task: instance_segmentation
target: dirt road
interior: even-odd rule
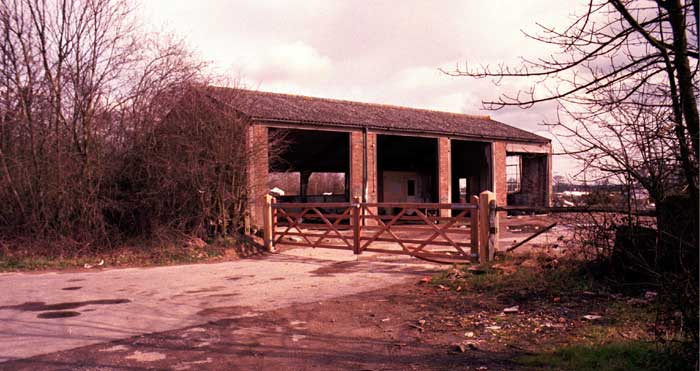
[[[224,263],[146,268],[120,269],[71,273],[0,274],[0,362],[8,361],[136,336],[142,334],[167,331],[199,325],[217,318],[246,318],[255,316],[262,312],[287,307],[294,304],[318,302],[402,283],[407,279],[432,273],[441,268],[410,258],[363,254],[359,260],[348,251],[314,249],[294,249],[275,255]]]

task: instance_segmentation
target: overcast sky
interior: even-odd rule
[[[512,81],[496,88],[491,81],[452,77],[439,72],[438,68],[453,70],[456,66],[517,62],[518,57],[546,56],[551,51],[524,37],[520,30],[537,32],[537,22],[550,26],[564,26],[570,14],[577,11],[574,1],[535,0],[529,1],[336,1],[307,0],[301,1],[147,0],[144,5],[144,14],[148,23],[185,37],[191,47],[217,71],[241,78],[246,87],[260,90],[478,114],[489,114],[495,119],[551,138],[541,121],[554,117],[554,105],[544,105],[525,110],[514,108],[497,111],[483,111],[480,101],[496,98],[499,93],[526,86],[525,82]],[[554,174],[572,173],[570,161],[555,158]]]

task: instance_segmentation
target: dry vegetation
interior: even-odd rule
[[[213,100],[204,88],[214,80],[181,41],[169,36],[144,32],[138,23],[137,12],[130,1],[100,0],[72,0],[40,2],[20,0],[0,3],[0,205],[0,255],[5,266],[22,265],[23,257],[78,258],[138,244],[157,245],[162,242],[177,246],[195,236],[208,241],[234,236],[240,229],[245,205],[246,121],[227,108],[231,97]]]
[[[588,370],[598,369],[625,370],[647,369],[660,370],[691,370],[694,363],[693,348],[683,341],[683,324],[679,315],[672,321],[661,321],[658,315],[663,304],[652,285],[630,287],[614,279],[602,261],[583,261],[570,255],[555,258],[548,255],[525,254],[506,257],[498,262],[477,268],[452,269],[430,281],[439,290],[461,296],[478,297],[481,309],[460,317],[459,325],[472,329],[460,344],[467,349],[514,352],[515,363],[526,368],[541,369]],[[661,346],[657,340],[661,333],[669,347]]]

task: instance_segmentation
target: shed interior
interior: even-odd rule
[[[278,188],[285,192],[284,196],[277,197],[284,202],[344,202],[349,201],[349,170],[350,162],[349,133],[345,132],[314,130],[269,128],[268,135],[268,143],[277,142],[267,147],[279,152],[270,154],[268,183],[269,189]]]
[[[507,201],[508,205],[515,206],[521,206],[544,207],[548,205],[548,192],[547,175],[548,173],[547,154],[519,153],[507,153],[506,169],[508,189]]]
[[[472,196],[477,195],[486,190],[492,190],[491,143],[459,140],[453,139],[451,143],[452,203],[469,203]]]
[[[379,202],[437,202],[438,198],[437,180],[438,176],[438,166],[437,139],[433,138],[391,135],[377,135],[377,186]]]

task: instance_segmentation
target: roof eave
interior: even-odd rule
[[[313,126],[321,128],[331,126],[338,128],[351,128],[349,129],[366,128],[381,131],[412,133],[426,133],[438,136],[446,136],[459,137],[469,139],[480,139],[486,141],[504,141],[515,142],[536,143],[540,144],[547,143],[551,143],[551,139],[538,136],[542,140],[537,140],[530,138],[502,136],[467,135],[462,133],[433,130],[419,130],[403,128],[395,128],[372,124],[365,124],[343,123],[327,121],[295,120],[293,119],[273,118],[258,116],[251,116],[251,121],[264,122],[272,122]]]

